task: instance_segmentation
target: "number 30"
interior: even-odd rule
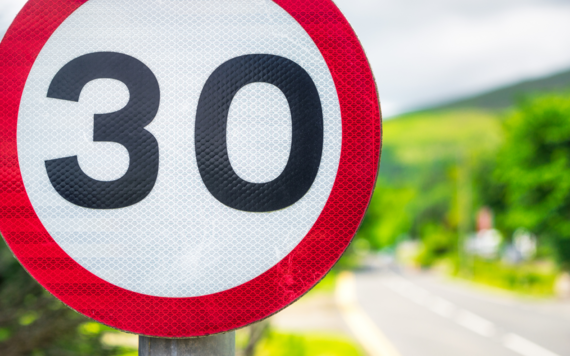
[[[215,70],[206,82],[199,99],[195,121],[195,147],[198,169],[205,186],[218,201],[234,209],[252,212],[267,212],[282,209],[292,205],[306,194],[315,180],[321,160],[323,144],[323,115],[318,91],[311,77],[301,66],[286,58],[265,54],[250,54],[230,59]],[[130,161],[127,171],[122,177],[114,181],[101,181],[93,179],[82,171],[75,156],[44,161],[51,184],[65,200],[82,207],[97,209],[112,209],[128,207],[142,201],[152,191],[159,173],[159,144],[156,139],[145,127],[154,120],[160,105],[160,90],[158,81],[152,71],[138,59],[124,54],[112,52],[97,52],[78,57],[67,64],[54,76],[46,97],[78,102],[83,87],[89,82],[98,79],[114,79],[123,82],[129,90],[130,100],[124,108],[114,113],[94,115],[93,142],[117,142],[127,149]],[[226,133],[228,115],[233,98],[243,86],[257,82],[271,83],[281,90],[287,99],[291,113],[292,125],[292,141],[289,159],[284,170],[275,180],[265,183],[254,183],[243,180],[234,171],[228,157]]]

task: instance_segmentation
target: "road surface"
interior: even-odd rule
[[[418,272],[403,272],[392,269],[377,269],[355,274],[356,299],[360,307],[392,344],[401,356],[570,356],[570,304],[554,301],[524,301],[512,297],[496,295],[458,284],[442,280],[430,274]]]

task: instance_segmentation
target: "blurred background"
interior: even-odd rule
[[[563,0],[335,0],[363,42],[376,78],[384,117],[382,159],[377,186],[370,208],[352,244],[334,270],[313,290],[294,305],[265,322],[237,331],[239,355],[350,355],[403,356],[488,355],[561,356],[570,354],[570,2]],[[90,321],[67,309],[40,288],[17,263],[2,241],[0,249],[0,350],[2,355],[136,355],[137,336],[120,333]],[[0,0],[0,37],[26,1]]]

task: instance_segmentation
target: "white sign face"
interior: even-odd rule
[[[293,250],[307,234],[319,216],[330,194],[338,170],[342,139],[340,106],[330,70],[314,42],[294,18],[274,2],[261,0],[157,1],[123,0],[90,0],[75,11],[61,24],[47,42],[33,66],[23,92],[18,120],[17,147],[21,172],[27,194],[42,224],[57,243],[73,260],[101,279],[130,291],[161,297],[196,297],[227,290],[249,281],[273,267]],[[243,211],[224,205],[210,193],[201,176],[197,159],[195,136],[196,113],[202,91],[213,72],[230,59],[251,54],[266,54],[288,58],[306,71],[316,86],[321,101],[324,126],[322,156],[315,180],[306,194],[292,205],[279,210],[264,212]],[[132,57],[144,64],[155,75],[160,91],[158,111],[145,128],[158,142],[158,166],[156,182],[147,196],[136,204],[114,209],[92,209],[69,202],[55,189],[46,170],[46,161],[76,156],[81,169],[87,176],[99,181],[114,181],[124,176],[132,163],[125,145],[114,142],[94,142],[94,115],[112,113],[123,109],[133,97],[125,83],[112,79],[97,79],[85,85],[77,102],[55,99],[46,95],[54,78],[68,64],[79,57],[98,52],[115,52]],[[252,83],[241,88],[232,101],[227,121],[227,150],[232,168],[241,179],[254,183],[268,183],[280,176],[288,162],[292,143],[291,111],[286,97],[280,89],[270,83]]]

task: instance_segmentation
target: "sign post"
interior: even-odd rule
[[[156,338],[141,336],[139,338],[139,356],[231,356],[235,356],[235,332],[229,332],[227,333],[198,338],[186,339],[172,339]]]
[[[331,0],[252,0],[172,1],[130,0],[29,0],[0,44],[0,84],[4,89],[0,93],[0,230],[20,264],[47,290],[77,312],[111,327],[141,335],[145,351],[175,346],[188,349],[229,348],[233,331],[271,316],[300,298],[325,276],[346,249],[361,222],[375,186],[381,147],[381,119],[376,87],[366,56],[350,25]]]

